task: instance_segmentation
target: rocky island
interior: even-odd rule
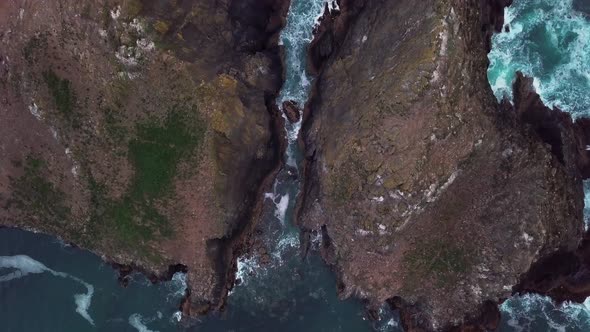
[[[288,0],[223,0],[161,1],[157,0],[49,1],[0,2],[0,225],[48,233],[101,256],[119,268],[123,276],[134,268],[158,280],[170,278],[175,271],[187,272],[188,288],[182,311],[189,316],[222,309],[235,279],[237,256],[252,249],[265,195],[282,166],[286,147],[283,124],[304,122],[298,144],[304,149],[303,186],[296,213],[304,253],[314,237],[321,237],[321,255],[337,274],[339,296],[362,298],[372,311],[385,303],[398,310],[405,331],[482,331],[498,327],[498,304],[516,292],[538,292],[560,300],[583,301],[589,294],[588,243],[583,224],[583,179],[590,177],[590,123],[543,105],[529,78],[520,74],[514,84],[514,101],[497,102],[486,77],[491,34],[503,30],[503,13],[510,0],[437,0],[409,1],[343,0],[327,2],[308,54],[308,70],[315,75],[311,98],[305,106],[289,100],[279,108],[276,99],[284,79],[284,51],[278,40],[290,5]]]

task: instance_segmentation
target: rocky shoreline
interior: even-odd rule
[[[297,210],[298,220],[303,230],[303,243],[310,234],[319,232],[317,223],[306,220],[319,218],[314,212],[308,212],[318,200],[318,180],[310,171],[311,166],[318,158],[318,128],[313,125],[315,108],[321,103],[323,91],[317,87],[324,75],[326,62],[334,62],[332,54],[337,54],[344,38],[349,38],[350,17],[355,18],[368,1],[354,2],[358,6],[350,10],[346,1],[340,1],[341,12],[334,16],[325,16],[310,49],[310,67],[320,76],[314,88],[310,106],[306,106],[304,133],[304,138],[307,148],[305,164],[306,175],[304,194]],[[586,138],[585,120],[580,120],[573,124],[569,115],[556,110],[543,111],[539,105],[540,99],[534,92],[526,89],[526,79],[522,78],[515,83],[515,96],[527,95],[521,100],[515,100],[516,107],[508,107],[508,103],[496,104],[496,110],[517,118],[508,122],[523,123],[524,131],[533,130],[539,139],[552,146],[551,151],[569,170],[570,174],[577,174],[575,196],[579,203],[583,197],[580,179],[586,178],[588,154],[585,150]],[[541,255],[538,260],[514,287],[512,294],[531,292],[550,295],[557,301],[571,300],[581,302],[587,297],[587,288],[584,283],[587,279],[584,255],[585,239],[577,250],[577,237],[573,236],[567,249],[561,249],[554,253],[548,252],[549,257]],[[497,327],[500,317],[498,306],[503,299],[498,301],[488,300],[480,304],[479,309],[472,311],[459,322],[449,322],[437,326],[436,330],[463,331],[480,331],[491,330]],[[481,29],[473,29],[475,33],[481,31],[484,51],[477,54],[484,54],[490,51],[492,34],[501,32],[503,28],[503,13],[506,6],[510,5],[511,1],[481,1],[478,6],[479,15],[471,15],[479,18]],[[399,310],[405,330],[410,331],[428,331],[432,329],[431,320],[428,310],[419,304],[408,302],[397,296],[386,300],[392,307]],[[343,276],[341,264],[347,264],[333,249],[334,244],[325,225],[319,224],[324,235],[324,244],[322,253],[326,262],[332,266],[339,278],[340,292],[344,298],[352,295],[347,289],[355,286]],[[554,139],[556,133],[561,136],[559,149],[570,149],[564,154],[570,159],[564,162],[563,151],[556,151],[556,144],[551,145],[551,134]],[[577,203],[574,219],[582,226],[581,211],[582,205]],[[368,300],[369,307],[377,304],[361,290],[354,295]],[[562,262],[564,267],[553,271],[556,262]],[[478,26],[470,23],[461,25],[463,29]],[[472,5],[457,1],[455,5],[468,7]],[[355,53],[348,50],[345,57]],[[541,117],[538,112],[546,112]],[[347,71],[354,70],[349,66]],[[561,142],[562,138],[568,141]]]

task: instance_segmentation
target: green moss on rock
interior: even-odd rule
[[[71,82],[67,79],[61,78],[51,69],[43,72],[43,77],[49,91],[55,104],[55,105],[61,116],[68,120],[73,119],[73,113],[76,97],[72,88]]]
[[[145,246],[148,242],[162,237],[167,238],[173,235],[173,228],[168,219],[161,210],[167,206],[166,202],[174,198],[173,181],[178,175],[178,166],[183,161],[192,159],[203,140],[205,127],[193,106],[184,105],[173,107],[164,121],[153,119],[137,124],[135,137],[128,144],[128,157],[134,168],[135,172],[130,185],[125,195],[117,200],[109,199],[103,186],[90,178],[93,209],[93,227],[101,228],[102,232],[113,233],[117,243],[145,254],[148,260],[159,260],[155,255],[148,256],[149,251]]]

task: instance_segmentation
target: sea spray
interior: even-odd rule
[[[88,312],[94,292],[94,287],[91,285],[76,277],[63,272],[54,271],[43,264],[26,255],[16,255],[14,256],[0,256],[0,269],[14,269],[14,271],[0,276],[0,282],[7,282],[11,280],[21,278],[31,274],[49,273],[57,277],[68,278],[81,284],[86,288],[87,292],[84,294],[75,294],[74,298],[76,305],[76,312],[78,313],[91,324],[94,325],[94,322]]]

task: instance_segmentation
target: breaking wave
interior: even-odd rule
[[[26,255],[16,255],[14,256],[0,256],[0,269],[14,269],[14,271],[8,273],[0,276],[0,282],[7,282],[16,279],[22,278],[30,274],[34,274],[49,273],[57,277],[68,278],[81,284],[86,288],[87,292],[83,294],[75,294],[74,298],[76,306],[76,312],[78,313],[92,325],[94,325],[94,322],[88,312],[94,292],[94,287],[91,285],[76,277],[63,272],[54,271],[43,264]]]
[[[497,98],[512,97],[512,83],[515,78],[515,72],[520,71],[534,78],[534,84],[544,103],[551,107],[555,106],[570,113],[576,118],[590,113],[590,46],[590,20],[582,13],[575,11],[573,0],[519,0],[505,10],[505,26],[510,30],[494,35],[492,50],[489,54],[490,64],[488,71],[488,78]]]
[[[500,308],[503,316],[500,331],[515,331],[519,332],[534,331],[588,331],[590,328],[590,298],[581,304],[566,302],[560,305],[556,305],[549,297],[533,294],[528,294],[520,296],[514,296],[503,303]]]
[[[186,274],[181,272],[176,272],[171,279],[166,285],[170,292],[167,296],[167,301],[170,302],[175,303],[181,298],[185,295],[187,288]]]

